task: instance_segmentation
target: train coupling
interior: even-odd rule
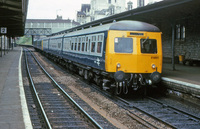
[[[110,89],[110,80],[104,79],[103,78],[102,88],[103,90],[107,90]]]

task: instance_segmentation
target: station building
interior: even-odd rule
[[[90,22],[103,18],[111,16],[119,13],[133,9],[138,7],[142,7],[146,5],[155,3],[156,2],[161,0],[129,0],[126,4],[126,0],[91,0],[90,4],[82,4],[81,6],[81,10],[77,12],[77,22],[81,23],[79,24],[84,24]]]
[[[61,30],[72,28],[77,26],[80,25],[79,23],[74,21],[75,20],[66,19],[62,19],[62,16],[58,16],[58,14],[56,19],[28,19],[27,18],[25,27],[26,29],[37,28],[49,28],[51,31],[51,33],[55,33],[59,31],[63,31]]]
[[[82,4],[81,11],[78,11],[77,14],[77,21],[82,24],[97,20],[98,19],[99,19],[113,15],[119,13],[126,11],[126,9],[125,4],[126,6],[125,0],[91,0],[90,4]]]

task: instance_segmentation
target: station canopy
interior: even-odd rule
[[[27,13],[28,4],[28,0],[0,0],[0,26],[1,30],[0,35],[15,36],[23,36],[24,34],[25,24]],[[5,29],[6,27],[6,31]]]

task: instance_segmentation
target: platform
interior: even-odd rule
[[[196,96],[200,97],[200,66],[189,66],[178,64],[175,65],[175,70],[173,71],[172,69],[172,65],[170,64],[164,63],[163,66],[162,80],[163,84],[164,85],[171,89],[184,92],[185,93],[190,94],[194,94]]]
[[[15,47],[14,50],[9,51],[7,54],[2,56],[4,57],[0,57],[0,128],[3,129],[23,129],[28,128],[26,129],[31,129],[32,127],[27,107],[24,94],[22,78],[21,73],[21,58],[22,48],[20,47]]]

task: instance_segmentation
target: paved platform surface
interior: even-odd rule
[[[194,96],[198,98],[200,98],[200,67],[198,66],[186,66],[178,64],[175,65],[175,69],[177,69],[173,71],[172,69],[172,65],[170,64],[163,64],[162,82],[162,86],[164,86],[168,88],[169,89],[173,90],[173,92],[175,93],[174,91],[178,91],[180,93],[185,93]],[[179,95],[179,96],[184,94],[176,94]]]
[[[17,47],[13,49],[15,50],[11,50],[2,57],[0,57],[0,129],[17,129],[32,128],[27,108],[23,89],[22,90],[23,86],[21,75],[21,65],[20,61],[21,57],[21,51],[22,51],[21,47]]]
[[[200,66],[189,66],[178,64],[175,65],[175,71],[172,70],[172,65],[170,64],[165,64],[167,63],[163,64],[163,72],[162,76],[165,77],[173,79],[180,81],[189,83],[193,84],[200,85]]]

